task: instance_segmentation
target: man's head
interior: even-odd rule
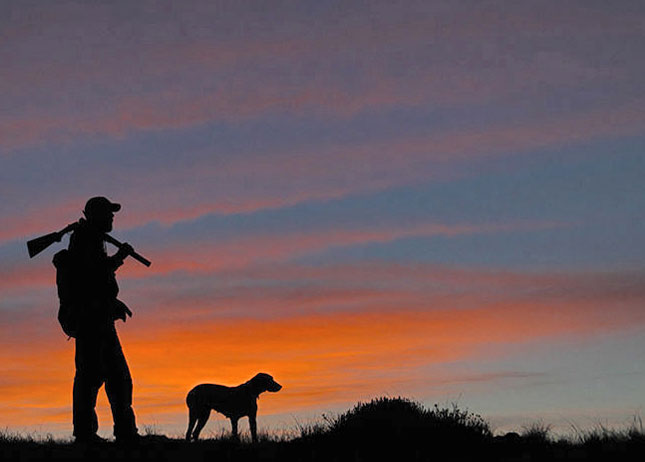
[[[83,212],[88,222],[103,232],[108,232],[112,230],[114,212],[121,210],[121,204],[113,203],[106,198],[101,196],[89,198],[86,204]]]

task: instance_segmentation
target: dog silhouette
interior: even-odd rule
[[[189,421],[186,436],[186,441],[198,440],[199,435],[209,418],[211,410],[215,410],[230,419],[232,427],[232,434],[234,438],[238,439],[238,420],[246,415],[249,419],[249,425],[253,442],[257,442],[257,400],[260,394],[266,391],[273,392],[278,391],[283,387],[275,381],[271,375],[264,373],[259,373],[248,381],[238,386],[232,387],[214,384],[201,384],[196,386],[187,394],[186,401],[189,411]]]

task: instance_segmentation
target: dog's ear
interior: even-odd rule
[[[262,389],[262,391],[266,390],[267,386],[271,383],[273,382],[273,378],[268,374],[264,373],[257,373],[251,380],[251,382],[255,384],[255,386],[256,386]]]
[[[261,374],[256,374],[253,378],[249,380],[248,384],[250,385],[250,389],[253,395],[257,396],[266,390],[264,383],[265,382]]]

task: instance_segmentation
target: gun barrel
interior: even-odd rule
[[[132,251],[129,255],[136,260],[148,267],[151,266],[151,262],[136,252]],[[107,234],[104,235],[104,240],[120,248],[124,244]]]

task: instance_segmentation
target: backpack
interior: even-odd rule
[[[73,265],[71,256],[68,249],[64,249],[55,254],[52,261],[56,269],[56,282],[59,301],[58,320],[64,333],[69,337],[76,337],[78,329],[78,303],[75,299],[73,285]]]

